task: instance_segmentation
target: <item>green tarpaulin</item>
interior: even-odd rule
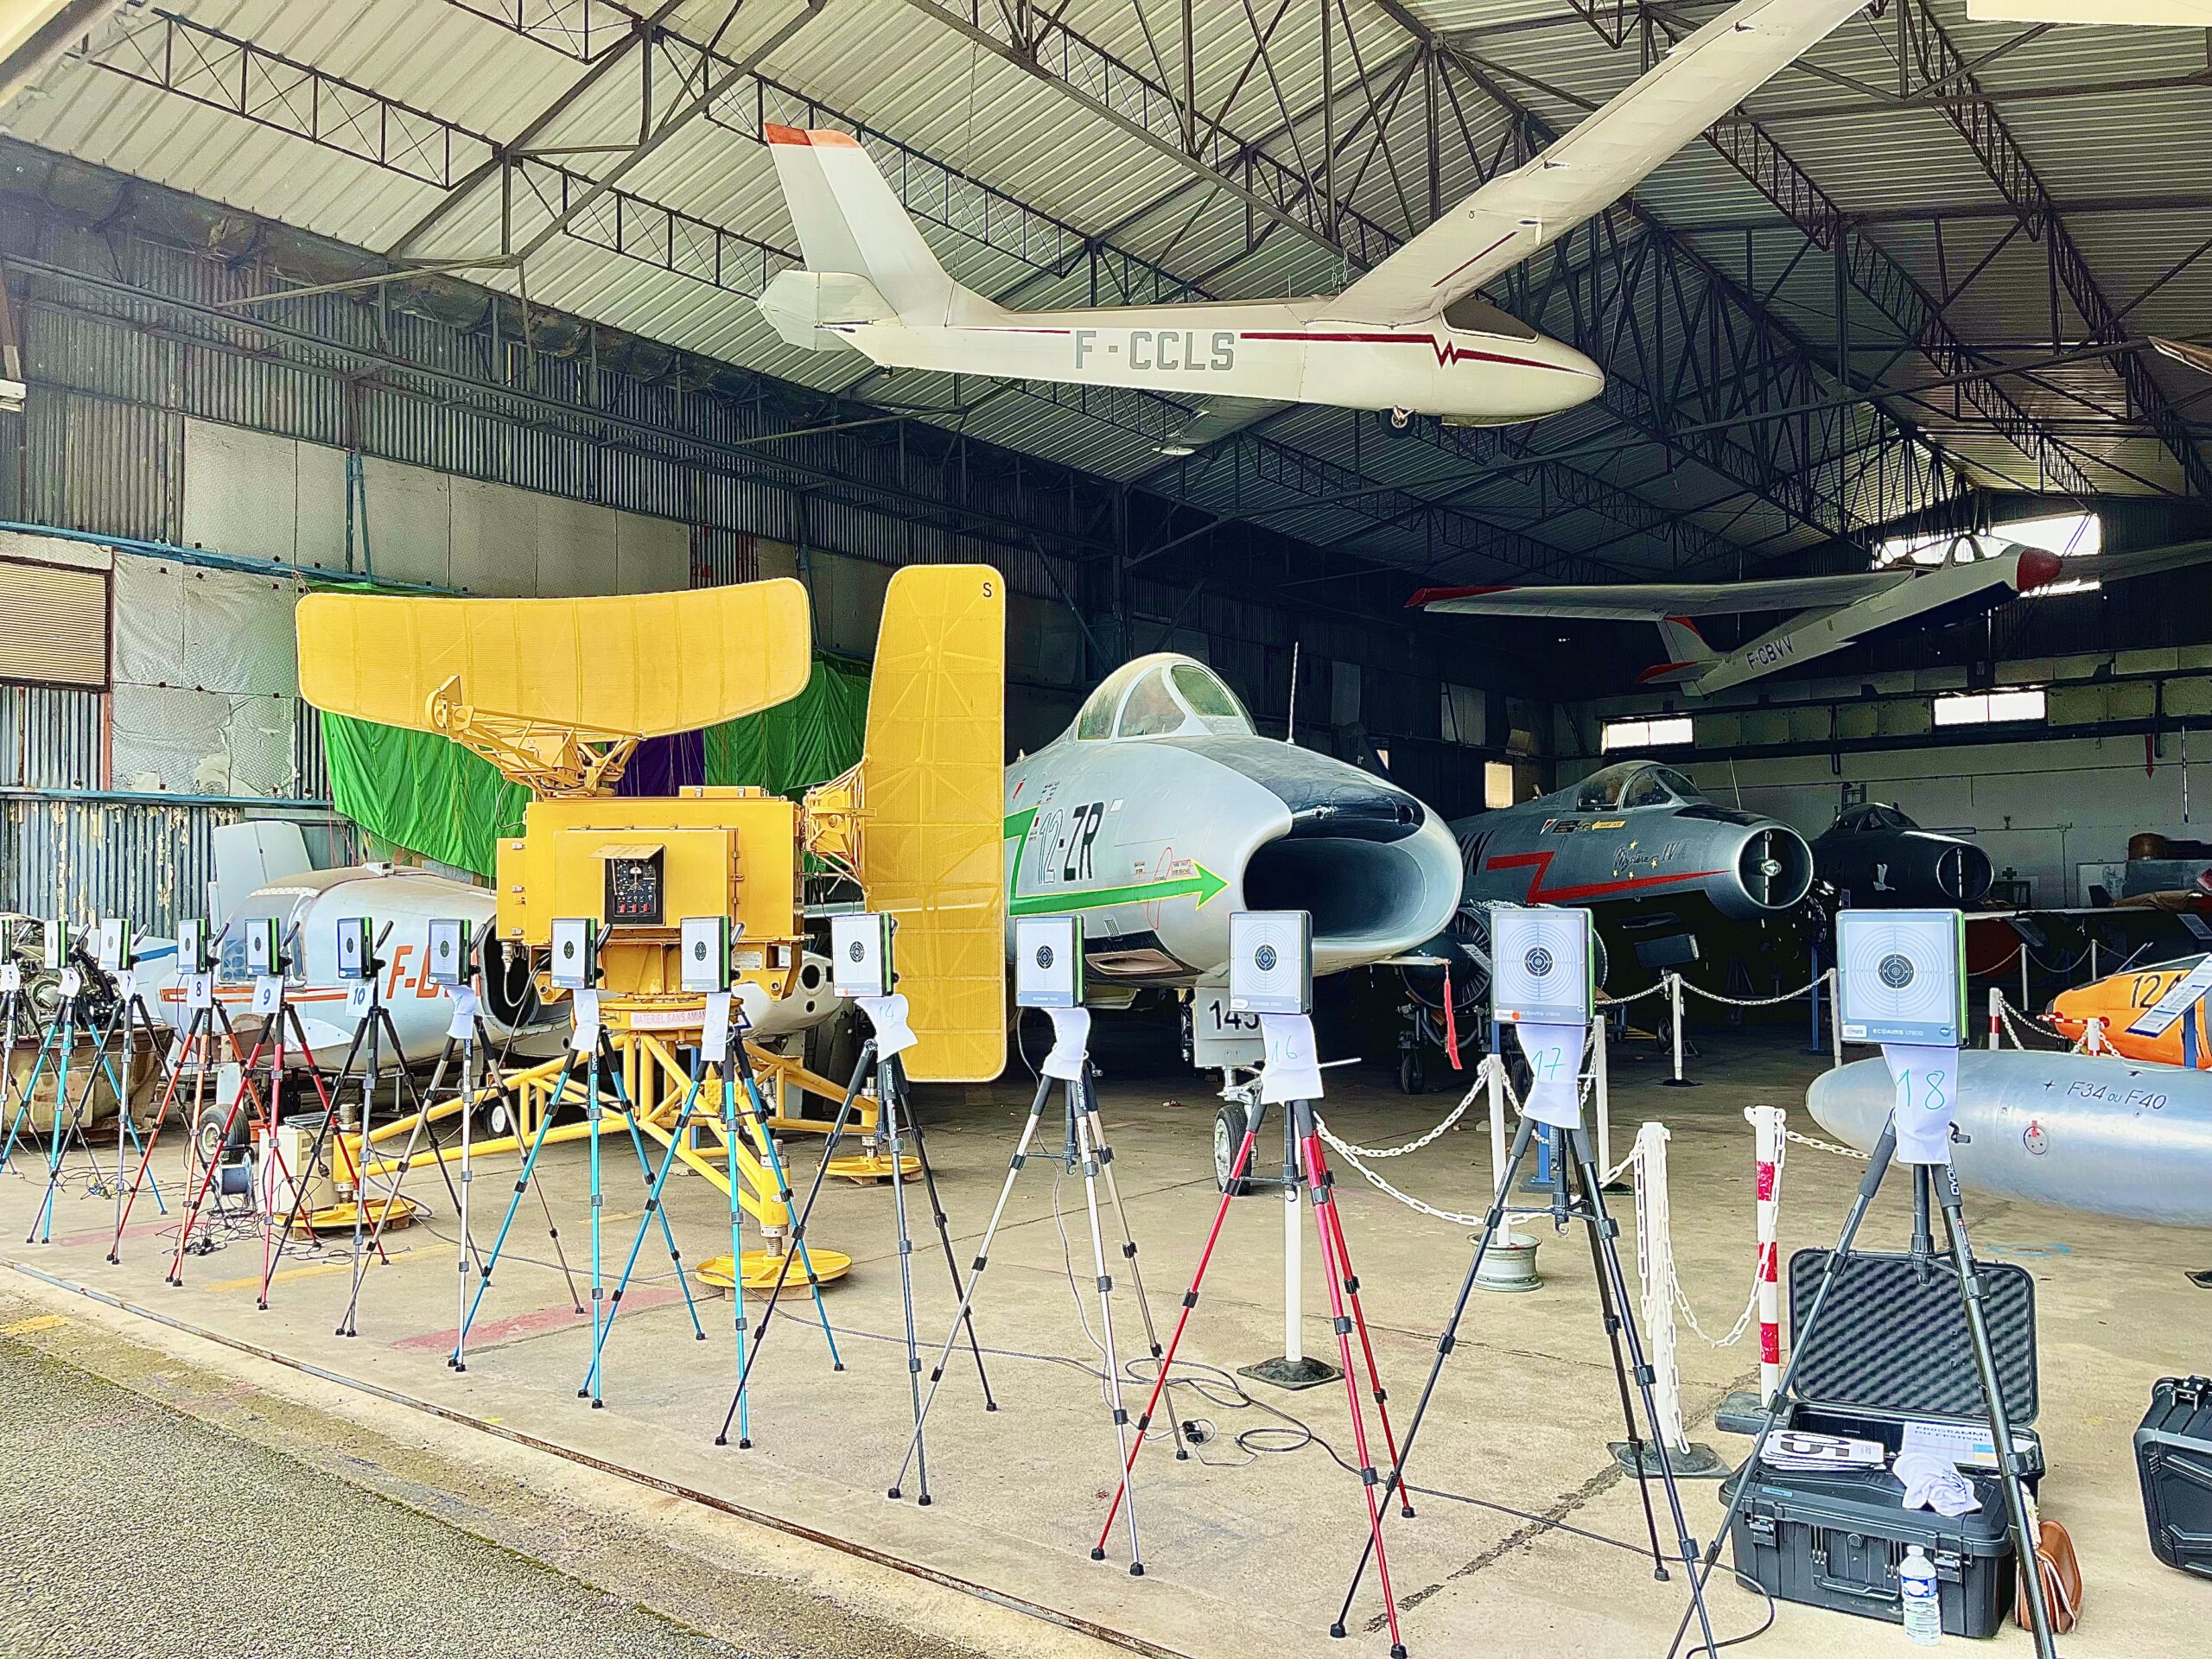
[[[864,667],[818,656],[806,687],[798,697],[761,713],[708,728],[704,734],[706,782],[715,785],[763,786],[775,793],[791,795],[845,772],[861,760],[869,682]]]
[[[520,834],[528,792],[504,779],[487,762],[442,737],[325,713],[321,718],[334,806],[378,842],[489,877],[494,871],[497,839]],[[706,729],[703,747],[707,783],[762,787],[789,795],[846,771],[861,758],[868,686],[867,671],[849,663],[817,657],[807,686],[798,697],[766,711]]]

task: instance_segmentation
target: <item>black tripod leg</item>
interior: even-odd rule
[[[795,1252],[803,1247],[806,1227],[826,1178],[827,1169],[847,1131],[861,1085],[875,1062],[876,1043],[872,1036],[863,1043],[854,1072],[825,1141],[823,1157],[811,1180],[806,1198],[792,1222],[791,1245]],[[725,1420],[714,1441],[718,1446],[727,1444],[729,1430],[745,1394],[751,1370],[757,1363],[783,1290],[791,1277],[787,1264],[779,1274],[770,1292],[753,1339],[739,1376]],[[733,1277],[741,1281],[741,1262],[733,1263]],[[742,1295],[742,1282],[734,1287],[734,1294]]]
[[[976,1368],[987,1411],[997,1410],[972,1322],[972,1307],[969,1305],[949,1231],[949,1225],[918,1118],[907,1092],[904,1071],[894,1056],[888,1065],[899,1095],[906,1128],[912,1134],[916,1154],[954,1291],[963,1303],[962,1321]],[[894,1180],[899,1179],[894,1167]]]
[[[2028,1563],[2037,1563],[2034,1591],[2027,1598],[2031,1629],[2039,1659],[2055,1659],[2056,1650],[2049,1624],[2035,1533],[2014,1449],[2009,1416],[1988,1333],[1977,1265],[1971,1250],[1955,1171],[1947,1160],[1936,1174],[1936,1197],[1941,1206],[1998,1459],[2018,1556],[2024,1573]]]
[[[1386,1517],[1391,1499],[1404,1483],[1404,1472],[1446,1362],[1452,1350],[1490,1244],[1503,1230],[1505,1211],[1534,1137],[1535,1121],[1524,1116],[1520,1120],[1500,1185],[1484,1221],[1484,1229],[1438,1344],[1437,1351],[1399,1448],[1398,1459],[1384,1484],[1380,1503]],[[1351,1609],[1375,1552],[1376,1539],[1371,1535],[1364,1544],[1337,1618],[1330,1630],[1332,1637],[1344,1637]]]
[[[1745,1465],[1728,1485],[1728,1496],[1713,1536],[1692,1573],[1694,1588],[1702,1591],[1754,1484],[1749,1473],[1784,1411],[1799,1362],[1808,1348],[1828,1298],[1840,1278],[1859,1231],[1894,1157],[1896,1139],[1893,1118],[1885,1127],[1870,1158],[1869,1167],[1814,1294],[1805,1319],[1795,1328],[1791,1352],[1756,1434]],[[1668,1652],[1668,1659],[1675,1659],[1694,1610],[1686,1607]]]
[[[1636,1464],[1637,1478],[1652,1552],[1655,1580],[1667,1582],[1669,1577],[1656,1532],[1656,1518],[1649,1488],[1649,1471],[1644,1460],[1644,1445],[1631,1401],[1622,1343],[1620,1320],[1599,1247],[1597,1224],[1588,1206],[1589,1192],[1575,1191],[1582,1187],[1583,1177],[1579,1163],[1571,1166],[1575,1180],[1569,1195],[1583,1205],[1601,1313],[1611,1351],[1625,1427],[1626,1444]],[[1660,1432],[1656,1422],[1652,1425],[1655,1435]]]
[[[1655,1390],[1656,1376],[1643,1351],[1641,1336],[1630,1304],[1627,1285],[1618,1248],[1618,1229],[1605,1211],[1592,1136],[1578,1127],[1564,1132],[1560,1139],[1576,1163],[1591,1208],[1591,1228],[1599,1244],[1603,1274],[1609,1283],[1623,1341],[1626,1344],[1646,1422],[1651,1429],[1650,1448],[1667,1499],[1681,1560],[1690,1573],[1690,1607],[1699,1623],[1708,1659],[1718,1653],[1701,1582],[1694,1569],[1699,1554],[1659,1422]]]

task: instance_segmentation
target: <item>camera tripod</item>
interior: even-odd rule
[[[913,1306],[911,1260],[912,1250],[902,1169],[902,1122],[912,1131],[914,1149],[955,1293],[962,1299],[963,1311],[957,1323],[965,1329],[988,1411],[996,1411],[950,1236],[948,1224],[918,1122],[913,1120],[906,1093],[906,1078],[896,1052],[880,1056],[880,1028],[864,1041],[805,1198],[792,1224],[791,1243],[804,1262],[806,1230],[830,1163],[845,1136],[863,1086],[873,1080],[879,1104],[879,1130],[891,1168],[908,1366],[918,1440],[921,1417],[920,1361]],[[760,1325],[715,1444],[725,1445],[744,1399],[750,1371],[759,1362],[781,1293],[790,1276],[786,1268],[771,1289]],[[921,1470],[918,1502],[928,1503],[925,1461]],[[741,1433],[740,1449],[750,1446],[750,1436]],[[887,1494],[895,1499],[902,1495],[895,1485]]]
[[[584,1104],[588,1128],[592,1275],[591,1317],[594,1351],[600,1343],[604,1300],[603,1267],[601,1124],[606,1108],[601,1081],[603,1068],[610,1078],[636,1160],[650,1185],[654,1172],[645,1153],[618,1059],[609,1050],[604,1028],[594,1015],[587,1050],[577,1046],[585,1037],[581,1029],[568,1048],[520,1168],[500,1228],[481,1264],[480,1274],[457,1332],[454,1351],[447,1362],[455,1371],[466,1371],[465,1345],[525,1192],[533,1183],[538,1159],[544,1147],[581,1052],[587,1057]],[[665,1211],[652,1205],[646,1216],[658,1221],[697,1340],[706,1339]],[[588,1395],[596,1378],[596,1359],[581,1395]],[[467,1120],[464,1111],[464,1157],[466,1160]],[[464,1253],[468,1235],[463,1226]]]
[[[55,1096],[55,1120],[49,1146],[48,1178],[39,1215],[25,1243],[49,1241],[54,1202],[60,1187],[69,1141],[76,1140],[93,1160],[96,1178],[89,1196],[113,1196],[119,1213],[124,1205],[124,1165],[129,1149],[142,1144],[131,1116],[129,1085],[134,1039],[142,1029],[152,1041],[156,1025],[137,988],[135,973],[125,968],[116,975],[118,995],[113,1010],[99,1033],[87,1065],[88,1074],[65,1128],[60,1118],[67,1095],[67,1058]],[[101,1076],[105,1074],[116,1097],[118,1114],[115,1180],[111,1189],[104,1194],[97,1155],[85,1134],[92,1098]],[[153,1189],[158,1210],[167,1213],[157,1181]],[[110,1051],[120,1033],[120,1068]]]
[[[256,1201],[263,1215],[264,1270],[257,1306],[267,1308],[266,1292],[283,1245],[274,1227],[274,1200],[280,1183],[297,1192],[302,1184],[289,1167],[277,1139],[287,1048],[285,1033],[289,1024],[327,1122],[335,1110],[296,1009],[283,994],[281,973],[269,976],[277,981],[276,1005],[242,1065],[238,1091],[226,1111],[215,1144],[180,1226],[168,1282],[181,1287],[183,1259],[190,1249],[193,1231],[221,1163],[221,1149],[228,1145],[241,1108],[251,1103],[250,1123],[263,1131],[267,1168],[255,1171]],[[264,1050],[270,1054],[266,1101],[253,1084],[253,1072]],[[213,1008],[236,1052],[238,1041],[226,1013],[216,1003]]]
[[[2036,1539],[1984,1309],[1980,1276],[1965,1224],[1961,1193],[1955,1168],[1948,1158],[1940,1165],[1913,1164],[1915,1211],[1914,1258],[1932,1267],[1931,1202],[1942,1211],[1949,1255],[1984,1401],[2018,1563],[2037,1562]],[[1840,1278],[1858,1232],[1895,1159],[1897,1135],[1894,1111],[1876,1145],[1834,1249],[1829,1254],[1803,1322],[1796,1328],[1790,1356],[1752,1442],[1751,1458],[1734,1480],[1712,1543],[1693,1567],[1693,1586],[1701,1585],[1711,1572],[1754,1484],[1753,1472],[1767,1438],[1782,1418],[1800,1362],[1809,1350],[1828,1296]],[[2025,1599],[2038,1659],[2055,1659],[2056,1651],[2040,1581]],[[1680,1648],[1686,1627],[1679,1627],[1669,1651],[1670,1659]]]
[[[188,988],[197,976],[185,976],[188,1015],[178,1040],[160,1106],[142,1151],[138,1170],[120,1198],[116,1229],[106,1259],[112,1264],[120,1264],[120,1245],[137,1194],[143,1186],[152,1185],[161,1208],[158,1185],[150,1175],[150,1164],[165,1127],[172,1098],[188,1064],[194,1069],[196,1084],[203,1083],[218,1025],[235,1058],[249,1070],[252,1063],[239,1043],[226,1011],[212,992],[212,976],[207,976],[210,991],[205,1002],[193,1002]],[[241,1096],[251,1083],[242,1076]],[[190,1218],[183,1225],[183,1236],[189,1236]],[[219,1161],[221,1141],[210,1164]],[[197,1097],[190,1121],[197,1122]],[[226,1116],[223,1141],[227,1141],[229,1120]]]
[[[1075,1077],[1042,1074],[992,1214],[971,1263],[971,1275],[931,1370],[912,1437],[893,1484],[893,1492],[902,1484],[908,1467],[922,1456],[924,1423],[935,1399],[961,1329],[982,1285],[994,1238],[1041,1125],[1056,1081],[1061,1086],[1065,1111],[1062,1147],[1048,1155],[1067,1169],[1082,1169],[1104,1347],[1106,1397],[1116,1433],[1119,1459],[1126,1468],[1128,1457],[1128,1416],[1122,1399],[1121,1367],[1114,1332],[1111,1295],[1114,1289],[1101,1223],[1100,1184],[1116,1215],[1122,1236],[1121,1254],[1127,1262],[1151,1355],[1156,1360],[1163,1353],[1142,1285],[1136,1244],[1111,1166],[1113,1156],[1100,1116],[1088,1053],[1080,1056]],[[1143,1574],[1133,1494],[1128,1513],[1131,1574]],[[1103,1559],[1103,1548],[1093,1548],[1092,1560]],[[1179,1456],[1183,1452],[1177,1427]]]
[[[1382,1537],[1382,1514],[1377,1497],[1378,1476],[1370,1454],[1351,1341],[1356,1331],[1370,1394],[1394,1466],[1400,1461],[1354,1273],[1312,1101],[1287,1102],[1286,1130],[1299,1147],[1302,1179],[1310,1197],[1320,1248],[1334,1333],[1337,1338],[1356,1453],[1369,1520],[1369,1543],[1380,1569],[1394,1656],[1402,1659],[1404,1652]],[[1135,1441],[1124,1456],[1122,1474],[1091,1554],[1101,1560],[1122,1503],[1130,1498],[1133,1467],[1150,1423],[1168,1386],[1173,1359],[1198,1300],[1205,1277],[1231,1205],[1250,1165],[1255,1141],[1268,1106],[1265,1100],[1256,1097],[1247,1105],[1246,1128],[1230,1166],[1223,1197],[1143,1411],[1137,1419]]]
[[[1580,1220],[1588,1230],[1601,1317],[1611,1349],[1626,1431],[1626,1449],[1636,1471],[1651,1546],[1655,1580],[1668,1580],[1649,1490],[1649,1468],[1656,1467],[1665,1494],[1681,1561],[1690,1569],[1691,1606],[1682,1623],[1696,1617],[1709,1654],[1714,1639],[1703,1595],[1703,1578],[1694,1571],[1697,1550],[1662,1432],[1654,1393],[1656,1375],[1645,1355],[1617,1244],[1618,1227],[1606,1213],[1593,1135],[1580,1125],[1554,1128],[1564,1152],[1561,1184],[1554,1212],[1561,1221]],[[1523,1114],[1478,1241],[1383,1491],[1384,1500],[1405,1491],[1405,1470],[1472,1295],[1489,1245],[1504,1232],[1510,1197],[1539,1128],[1537,1119]],[[1355,1569],[1331,1635],[1342,1637],[1371,1553],[1382,1569],[1380,1519]],[[1387,1570],[1382,1570],[1380,1582],[1393,1634],[1393,1655],[1402,1655]],[[1648,1444],[1640,1433],[1629,1385],[1632,1376],[1651,1434]],[[1569,1194],[1568,1172],[1580,1192]]]
[[[650,1176],[646,1205],[596,1340],[588,1382],[594,1407],[601,1405],[601,1357],[669,1176],[692,1125],[701,1090],[709,1074],[715,1077],[721,1097],[720,1131],[725,1153],[725,1179],[728,1189],[732,1294],[736,1376],[742,1381],[747,1372],[748,1324],[744,1303],[741,1131],[762,1152],[787,1218],[792,1197],[780,1154],[766,1124],[766,1111],[743,1041],[744,1019],[733,1000],[722,1023],[721,1052],[709,1061],[704,1039],[694,1055],[688,1088],[659,1165]],[[843,1370],[822,1300],[820,1283],[803,1240],[796,1250],[812,1293],[835,1370]],[[741,1395],[737,1405],[741,1444],[749,1443],[749,1402]]]
[[[369,1232],[365,1253],[357,1239],[349,1299],[334,1334],[357,1336],[356,1315],[370,1258],[383,1259],[380,1239],[394,1212],[402,1211],[404,1185],[423,1137],[429,1134],[431,1160],[437,1165],[460,1222],[461,1294],[465,1299],[470,1259],[475,1253],[467,1223],[467,1198],[470,1174],[465,1153],[459,1187],[444,1160],[445,1146],[429,1128],[432,1107],[458,1046],[462,1053],[462,1081],[458,1098],[464,1147],[468,1135],[470,1117],[477,1103],[476,1056],[479,1047],[489,1047],[480,1014],[473,1004],[465,1013],[457,1011],[424,1092],[416,1094],[404,1060],[398,1068],[394,1096],[403,1090],[412,1110],[409,1137],[393,1167],[393,1180]],[[359,1158],[366,1166],[372,1124],[365,1104]],[[372,1046],[364,1102],[372,1101],[378,1055]],[[565,1276],[569,1271],[547,1206],[548,1224],[556,1255]],[[399,1039],[379,996],[375,1007],[397,1048]],[[570,1278],[571,1298],[581,1310]],[[356,1179],[365,1186],[365,1167]]]

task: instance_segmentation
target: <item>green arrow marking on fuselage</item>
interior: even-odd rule
[[[1226,881],[1200,864],[1193,863],[1192,875],[1166,878],[1109,888],[1070,889],[1022,896],[1019,886],[1022,855],[1037,809],[1032,807],[1006,817],[1001,838],[1016,840],[1014,860],[1009,880],[1009,913],[1014,916],[1058,913],[1102,908],[1125,903],[1149,903],[1192,895],[1200,908],[1227,887]]]

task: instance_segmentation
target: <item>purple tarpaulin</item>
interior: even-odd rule
[[[615,793],[623,797],[664,797],[676,795],[681,788],[705,783],[705,755],[703,731],[696,729],[641,741],[618,783]]]

